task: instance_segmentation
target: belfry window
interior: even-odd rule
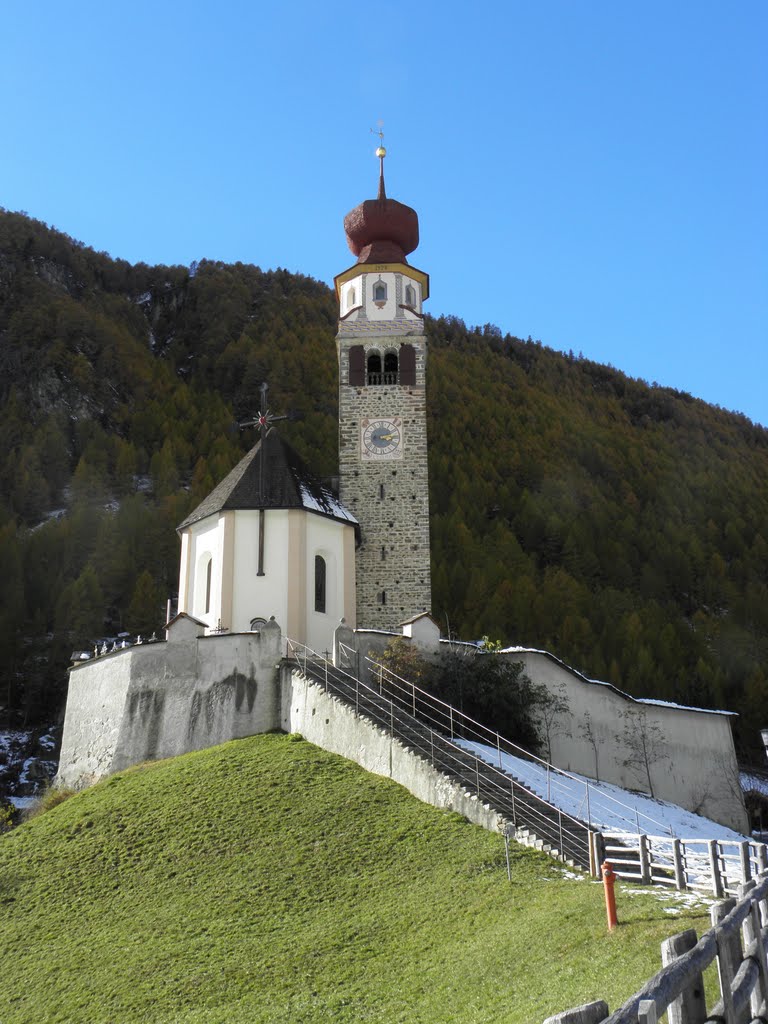
[[[319,555],[315,555],[315,611],[325,613],[326,609],[326,563],[324,558]]]
[[[367,357],[367,385],[377,385],[383,383],[382,361],[381,354],[377,351],[371,351]]]
[[[388,384],[398,384],[398,355],[396,351],[387,351],[384,356],[383,377],[383,383]]]
[[[349,289],[347,297],[347,308],[350,309],[355,305],[356,299],[356,291],[354,287]]]
[[[415,307],[416,303],[416,295],[415,290],[412,285],[408,284],[405,289],[405,304],[411,307]]]
[[[375,283],[374,283],[372,292],[374,304],[381,308],[385,305],[387,298],[387,285],[380,279]]]

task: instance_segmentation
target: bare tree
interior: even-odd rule
[[[542,747],[548,762],[552,762],[552,741],[556,735],[570,735],[564,723],[570,711],[570,706],[565,694],[565,687],[560,684],[551,689],[541,683],[534,686],[533,700],[534,714]]]
[[[638,778],[647,784],[650,795],[655,798],[651,769],[662,762],[669,760],[667,745],[661,729],[656,722],[650,721],[645,708],[633,707],[621,714],[624,720],[623,739],[625,750],[623,765],[633,771]]]
[[[579,730],[581,736],[593,750],[595,767],[594,772],[594,779],[599,782],[599,744],[592,717],[588,709],[584,714],[584,718]]]

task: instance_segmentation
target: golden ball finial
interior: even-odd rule
[[[384,158],[386,155],[386,150],[384,146],[380,145],[375,152],[376,157],[380,158]]]

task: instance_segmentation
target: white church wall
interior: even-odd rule
[[[136,646],[78,665],[71,670],[58,782],[79,789],[115,771],[143,761],[169,757],[280,727],[280,706],[277,669],[281,656],[281,630],[274,621],[257,633],[190,637],[186,619],[171,625],[168,642]],[[175,626],[181,639],[174,643]]]
[[[342,618],[354,614],[354,606],[347,608],[344,601],[349,588],[345,579],[347,552],[346,535],[354,535],[352,527],[318,516],[308,516],[306,522],[307,535],[306,548],[306,576],[308,584],[305,589],[307,636],[306,644],[314,650],[321,652],[332,650],[334,630]],[[315,558],[319,554],[326,562],[326,593],[325,612],[317,611],[315,607]]]
[[[233,631],[248,631],[253,619],[259,617],[267,620],[274,615],[277,621],[285,624],[288,620],[289,588],[291,581],[286,570],[289,548],[289,512],[285,510],[269,510],[265,511],[263,576],[258,575],[259,512],[255,510],[241,510],[234,513],[234,541],[236,556],[233,569],[232,592],[232,621],[230,627]]]
[[[545,685],[550,693],[565,700],[569,710],[554,721],[548,732],[552,763],[559,768],[646,793],[653,787],[653,795],[699,813],[743,833],[749,826],[738,780],[738,772],[729,716],[671,705],[635,701],[607,685],[587,680],[541,651],[514,651],[502,655],[523,663],[530,680]],[[640,748],[644,739],[648,752],[647,760],[650,783]]]
[[[77,788],[88,786],[110,773],[118,741],[131,674],[130,651],[121,651],[91,662],[81,663],[70,671],[68,692],[57,781],[66,787]]]
[[[182,565],[187,567],[189,574],[185,592],[180,574],[180,588],[179,611],[187,612],[212,627],[216,625],[221,615],[221,590],[224,544],[224,535],[223,524],[218,516],[213,516],[194,524],[185,532],[187,536],[188,556]],[[210,606],[206,611],[207,567],[209,558],[212,566]],[[183,604],[181,595],[186,595]]]

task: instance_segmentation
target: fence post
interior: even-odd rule
[[[563,847],[562,811],[561,809],[558,809],[559,829],[559,851],[561,860],[565,861],[565,853]]]
[[[586,791],[587,822],[588,829],[592,829],[591,820],[590,797],[590,787],[588,783],[585,783]]]
[[[765,947],[762,940],[761,931],[760,913],[758,900],[753,899],[750,904],[750,913],[743,923],[742,931],[744,954],[750,956],[750,949],[754,946],[752,956],[756,960],[759,970],[758,979],[750,995],[751,1018],[760,1018],[763,1001],[768,1005],[768,964]],[[740,898],[746,898],[757,883],[751,880],[740,888]]]
[[[601,999],[548,1017],[542,1024],[600,1024],[607,1019],[609,1012],[608,1004]]]
[[[761,873],[768,871],[768,852],[764,843],[756,844],[756,856],[758,867],[758,872]]]
[[[638,1024],[658,1024],[657,1010],[655,1001],[651,999],[649,1000],[640,1000],[638,1007]]]
[[[687,880],[683,861],[682,844],[680,838],[673,838],[672,845],[674,871],[677,889],[684,892],[687,888]]]
[[[736,930],[729,936],[717,927],[736,905],[736,899],[729,898],[711,908],[711,920],[715,931],[717,947],[717,959],[719,980],[725,1013],[725,1020],[730,1024],[745,1024],[748,1020],[749,1007],[745,1006],[743,1013],[737,1017],[734,1010],[732,984],[743,958],[740,930]]]
[[[750,845],[749,841],[744,841],[739,844],[739,850],[741,873],[741,883],[744,884],[751,879],[751,873],[750,851],[749,849]]]
[[[502,768],[502,764],[500,744],[500,736],[497,731],[497,747],[499,767],[500,771]]]
[[[640,867],[641,883],[646,884],[650,884],[651,880],[650,857],[649,856],[648,837],[644,834],[638,835],[639,845],[639,861]]]
[[[594,844],[594,850],[595,868],[594,877],[601,878],[601,865],[607,858],[606,845],[605,840],[601,832],[593,832]]]
[[[712,891],[714,896],[719,899],[723,898],[724,894],[720,870],[718,848],[718,844],[717,840],[709,840],[707,845],[712,879]]]
[[[515,784],[513,780],[510,780],[511,791],[512,809],[512,813],[513,823],[516,827],[516,819],[515,792]]]
[[[703,1024],[707,1016],[702,975],[699,971],[691,977],[688,985],[681,995],[670,1004],[667,1010],[668,1024]],[[694,929],[689,929],[664,941],[661,945],[661,957],[663,967],[667,967],[681,956],[693,949],[697,942],[697,936]]]

